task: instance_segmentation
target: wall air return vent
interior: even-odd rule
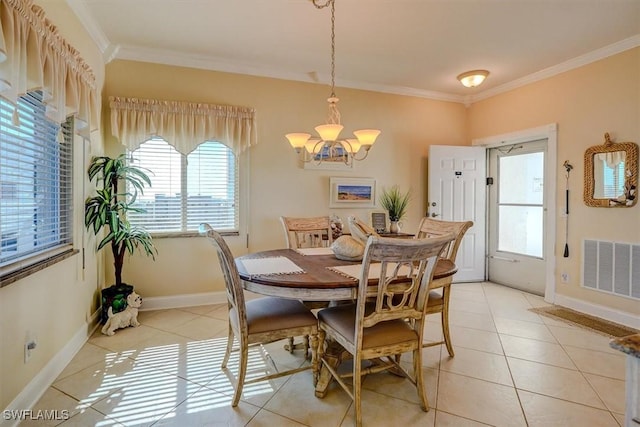
[[[640,300],[640,244],[633,244],[594,240],[584,240],[583,253],[582,285],[587,288],[593,289],[621,296],[634,298]]]

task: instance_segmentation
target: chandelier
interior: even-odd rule
[[[341,161],[349,165],[355,160],[362,160],[367,157],[369,151],[381,131],[376,129],[369,129],[357,130],[353,132],[356,138],[339,139],[339,135],[343,128],[339,111],[337,105],[339,99],[335,94],[335,0],[328,0],[323,4],[319,4],[318,0],[312,0],[315,7],[321,9],[331,5],[331,93],[328,99],[328,116],[326,124],[314,127],[320,138],[313,137],[308,133],[290,133],[285,135],[291,145],[299,155],[305,149],[309,155],[303,155],[301,159],[305,162],[314,161],[318,163],[325,161]],[[363,153],[358,156],[359,151]]]

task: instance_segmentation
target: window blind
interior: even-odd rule
[[[133,206],[145,209],[145,213],[130,212],[127,217],[132,224],[145,227],[151,233],[197,231],[200,223],[207,222],[218,231],[238,231],[238,202],[236,158],[232,151],[222,143],[214,141],[206,141],[186,156],[179,153],[167,142],[157,137],[143,143],[130,156],[132,164],[147,169],[152,183],[151,187],[144,190],[144,194],[138,196]]]
[[[624,187],[625,181],[625,166],[624,162],[621,162],[613,168],[604,163],[603,168],[603,198],[616,198],[625,193]]]
[[[72,119],[70,118],[61,126],[45,117],[46,106],[42,103],[42,92],[33,92],[19,98],[17,108],[0,98],[0,267],[49,251],[48,250],[72,244],[73,184]]]

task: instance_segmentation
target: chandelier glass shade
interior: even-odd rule
[[[318,10],[331,5],[331,93],[328,99],[328,115],[326,123],[315,127],[318,137],[313,137],[308,133],[291,133],[284,135],[298,154],[303,153],[302,161],[314,161],[319,163],[323,161],[342,161],[348,165],[355,160],[364,160],[381,131],[376,129],[366,129],[354,131],[355,138],[339,139],[340,134],[344,127],[341,124],[341,119],[337,104],[339,100],[335,94],[335,0],[327,0],[322,4],[317,0],[311,0]],[[357,154],[362,150],[363,154]]]

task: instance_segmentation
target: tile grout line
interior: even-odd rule
[[[509,374],[513,385],[513,389],[515,393],[522,415],[526,425],[529,426],[529,422],[527,418],[527,415],[524,409],[520,395],[518,392],[510,365],[507,358],[503,342],[502,341],[502,337],[495,322],[493,311],[489,303],[491,317],[493,321],[497,331],[498,337],[503,353]],[[485,299],[487,299],[488,304],[488,299],[485,291]],[[484,284],[483,286],[483,292],[484,290]]]

